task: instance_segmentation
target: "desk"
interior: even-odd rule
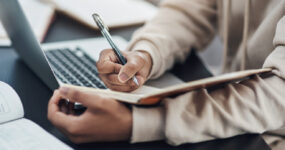
[[[226,139],[214,140],[212,141],[194,144],[187,144],[177,147],[172,147],[161,141],[157,142],[134,144],[132,145],[127,142],[101,143],[74,145],[51,124],[47,119],[47,107],[48,101],[52,94],[52,93],[44,83],[22,62],[12,48],[0,48],[0,81],[3,81],[11,85],[19,95],[23,104],[25,112],[25,117],[35,122],[52,134],[64,142],[77,149],[120,149],[124,150],[133,149],[145,149],[178,150],[187,149],[202,150],[223,149],[227,150],[229,149],[233,150],[238,149],[249,150],[253,149],[268,150],[269,148],[263,140],[260,135],[250,134],[238,136]],[[58,15],[55,20],[50,29],[45,42],[49,42],[67,40],[100,36],[100,33],[86,28],[66,17]],[[176,65],[172,72],[185,81],[195,80],[196,79],[211,76],[199,59],[193,52],[184,65]],[[128,40],[130,39],[131,35],[138,26],[134,27],[111,30],[112,35],[119,35]]]

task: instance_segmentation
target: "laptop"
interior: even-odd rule
[[[51,90],[55,90],[62,84],[69,84],[81,86],[106,89],[107,88],[98,76],[98,72],[95,64],[99,57],[101,50],[106,49],[109,45],[105,38],[97,38],[50,43],[41,45],[36,39],[26,18],[17,0],[0,0],[0,19],[12,43],[12,45],[21,58],[28,66]],[[166,73],[158,79],[148,81],[146,85],[158,88],[164,88],[172,85],[184,83],[183,81],[170,73]],[[127,41],[117,36],[113,36],[113,39],[121,50],[127,48]]]
[[[0,0],[0,19],[12,43],[12,45],[20,57],[37,76],[52,90],[57,89],[62,84],[69,84],[73,85],[105,89],[107,88],[98,76],[98,72],[95,64],[101,50],[104,49],[107,43],[104,39],[92,39],[80,40],[47,44],[41,46],[37,40],[17,0]],[[127,43],[122,39],[116,36],[114,39],[119,43],[123,44]]]

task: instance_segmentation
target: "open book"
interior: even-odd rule
[[[38,0],[19,0],[19,1],[24,12],[38,40],[42,42],[44,39],[46,33],[52,21],[53,17],[55,13],[55,10],[52,5],[46,4],[43,3]],[[0,21],[0,45],[3,46],[9,46],[11,43]]]
[[[39,126],[31,121],[22,117],[24,117],[24,112],[22,104],[19,97],[15,91],[8,85],[0,81],[0,149],[3,150],[31,150],[29,149],[46,150],[53,149],[68,150],[72,149],[54,137]]]
[[[102,18],[108,27],[112,28],[117,27],[128,26],[137,24],[141,24],[150,19],[155,15],[158,9],[153,5],[143,0],[67,0],[43,0],[52,4],[53,4],[56,9],[66,15],[92,28],[98,29],[91,16],[94,13],[99,13]]]
[[[131,93],[127,93],[114,91],[107,89],[98,89],[82,87],[73,86],[71,87],[82,89],[86,91],[86,92],[90,92],[98,94],[102,96],[115,99],[123,102],[140,105],[150,105],[155,104],[159,102],[164,98],[166,97],[184,93],[187,92],[199,89],[200,88],[205,88],[216,85],[230,82],[234,82],[241,81],[246,78],[250,76],[272,71],[268,68],[266,69],[249,70],[225,74],[220,76],[212,77],[181,84],[172,86],[162,89],[152,88],[154,87],[143,86],[135,91]]]

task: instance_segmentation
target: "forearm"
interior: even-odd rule
[[[171,144],[176,145],[188,142],[199,142],[219,138],[224,138],[246,133],[264,133],[262,132],[278,129],[284,127],[285,121],[285,91],[285,46],[284,29],[282,28],[285,24],[285,17],[280,22],[277,28],[276,36],[274,41],[275,49],[270,55],[264,63],[264,68],[273,68],[273,72],[268,74],[258,75],[239,83],[233,83],[222,86],[209,89],[203,89],[185,94],[173,99],[169,98],[165,99],[163,105],[158,108],[152,108],[156,113],[155,118],[151,115],[147,115],[147,109],[138,108],[134,108],[134,117],[138,116],[143,117],[144,122],[148,122],[148,117],[160,122],[156,122],[156,126],[152,126],[150,122],[147,126],[139,128],[133,128],[133,137],[139,137],[138,133],[145,133],[149,135],[155,134],[156,139],[167,139]],[[157,132],[146,132],[151,128],[155,128]],[[136,138],[131,142],[140,142],[140,138]],[[138,119],[134,126],[139,123]],[[147,140],[155,140],[150,138]]]
[[[144,133],[150,136],[154,133],[156,138],[165,139],[171,144],[176,145],[191,142],[199,142],[219,138],[224,138],[246,133],[263,133],[263,132],[280,128],[284,126],[285,102],[283,89],[285,89],[285,81],[276,76],[272,75],[266,77],[257,76],[251,79],[238,84],[229,84],[223,87],[211,91],[203,89],[185,94],[173,99],[169,98],[165,99],[164,102],[163,109],[159,108],[155,116],[163,119],[154,119],[162,122],[156,123],[155,127],[150,125],[139,129],[133,130],[133,137],[140,129],[140,136],[144,137],[143,133]],[[146,118],[155,118],[142,111],[148,112],[148,109],[135,108],[137,112],[134,116],[140,116],[144,118],[144,122],[152,123]],[[160,129],[155,132],[146,132],[151,130],[148,128],[155,129]],[[133,142],[140,142],[140,139],[133,139]],[[143,122],[137,121],[138,124]],[[148,139],[152,141],[156,139]]]
[[[150,75],[153,79],[164,73],[164,71],[172,67],[175,61],[183,61],[187,56],[191,48],[202,49],[213,37],[215,32],[216,10],[216,0],[165,0],[161,5],[161,7],[157,15],[149,22],[145,26],[135,33],[129,46],[128,50],[144,50],[150,53],[152,57],[153,61],[153,67]]]

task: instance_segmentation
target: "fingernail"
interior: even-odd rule
[[[63,95],[67,95],[69,88],[67,87],[61,87],[60,90]]]
[[[123,81],[127,81],[129,77],[128,76],[126,73],[121,73],[119,76],[120,80]]]

